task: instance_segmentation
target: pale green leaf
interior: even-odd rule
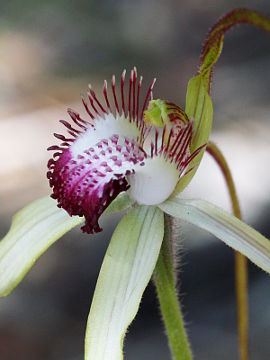
[[[259,267],[269,273],[270,273],[270,241],[254,229],[227,212],[205,201],[199,200],[187,200],[175,198],[168,200],[159,206],[162,210],[170,215],[186,221],[208,231],[224,242],[235,250],[240,252],[248,258]]]
[[[55,200],[48,197],[44,197],[33,202],[18,212],[13,218],[10,230],[7,234],[0,242],[0,296],[8,295],[20,282],[36,261],[53,243],[74,227],[84,222],[84,219],[76,216],[70,217],[65,210],[58,208]],[[114,201],[106,211],[107,214],[113,212],[122,211],[130,205],[128,194],[122,193]]]
[[[113,235],[101,268],[96,287],[88,319],[85,343],[85,360],[119,360],[123,358],[122,351],[124,336],[129,325],[135,316],[138,310],[142,295],[152,275],[159,253],[164,233],[164,220],[163,213],[156,207],[137,206],[130,211],[121,221],[118,225]]]

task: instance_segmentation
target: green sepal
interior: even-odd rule
[[[241,8],[235,9],[224,16],[213,26],[208,35],[202,49],[200,66],[199,67],[199,74],[194,77],[189,81],[186,98],[186,112],[189,118],[194,120],[194,126],[195,132],[191,146],[191,153],[201,146],[208,142],[212,124],[213,110],[212,102],[210,96],[210,87],[213,67],[220,57],[223,47],[224,36],[227,31],[238,24],[250,24],[266,31],[270,32],[270,18],[267,17],[257,12]],[[189,183],[193,177],[198,167],[204,153],[204,148],[189,165],[189,173],[180,180],[174,192],[175,195],[182,191]]]
[[[21,210],[13,217],[11,227],[8,233],[0,242],[0,296],[6,296],[18,285],[39,257],[42,254],[57,240],[74,227],[82,223],[84,219],[77,217],[70,217],[63,209],[59,209],[56,205],[56,201],[48,197],[36,200]]]
[[[201,62],[199,70],[200,72],[208,82],[207,87],[210,88],[210,74],[211,70],[219,58],[222,51],[223,46],[224,36],[232,27],[241,24],[249,24],[259,28],[266,31],[270,32],[270,18],[264,15],[252,10],[242,8],[238,8],[228,13],[217,21],[208,34],[203,46],[201,56]]]
[[[70,217],[66,211],[57,207],[57,202],[49,197],[44,197],[33,202],[18,212],[13,218],[10,230],[0,242],[0,297],[8,295],[21,281],[37,260],[53,243],[74,227],[83,223],[85,219],[75,216]],[[125,209],[130,206],[131,202],[129,196],[125,193],[121,193],[106,210],[106,214],[117,212]]]
[[[205,201],[199,200],[180,199],[174,198],[175,199],[170,199],[159,205],[159,206],[165,213],[188,222],[211,233],[221,240],[226,244],[244,255],[259,267],[268,273],[270,273],[270,241],[257,231],[234,216],[214,205]]]
[[[118,360],[123,359],[123,343],[125,334],[129,325],[135,316],[138,310],[142,295],[153,273],[158,257],[164,234],[164,216],[162,211],[156,207],[150,206],[136,206],[127,214],[122,219],[115,230],[105,255],[97,282],[88,320],[85,341],[85,360]]]

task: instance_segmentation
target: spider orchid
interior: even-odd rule
[[[86,99],[82,98],[85,111],[85,117],[68,108],[70,122],[61,120],[69,135],[53,134],[62,143],[49,147],[54,152],[48,163],[48,177],[53,195],[35,201],[20,211],[14,218],[9,232],[0,243],[0,296],[8,295],[19,283],[41,254],[65,233],[78,225],[82,225],[82,231],[91,234],[101,231],[98,220],[102,215],[128,210],[116,228],[108,247],[99,275],[88,319],[85,342],[85,360],[122,359],[123,342],[126,331],[137,312],[142,295],[153,273],[171,349],[175,359],[191,359],[192,355],[188,345],[177,300],[172,260],[172,244],[170,237],[169,216],[181,219],[208,231],[245,256],[265,271],[270,273],[270,241],[236,217],[205,201],[181,199],[180,194],[194,176],[206,149],[216,157],[224,171],[222,157],[209,142],[213,113],[210,91],[212,68],[221,53],[224,34],[231,27],[239,23],[249,23],[270,31],[270,20],[259,14],[245,9],[237,9],[220,19],[210,32],[203,48],[199,72],[188,84],[185,111],[171,102],[153,98],[154,79],[144,92],[142,77],[138,77],[135,67],[126,82],[126,70],[122,73],[119,90],[113,75],[110,92],[105,80],[103,91],[103,100],[99,99],[90,85]]]
[[[151,100],[147,112],[145,108],[152,93],[155,78],[150,85],[140,110],[140,93],[142,82],[142,76],[136,85],[137,71],[135,67],[130,74],[128,97],[124,96],[125,70],[121,78],[121,107],[119,107],[115,88],[115,77],[112,78],[113,105],[109,102],[106,80],[103,90],[106,107],[102,105],[91,86],[89,86],[88,98],[89,102],[82,100],[87,113],[91,121],[85,120],[77,113],[69,109],[68,112],[74,124],[63,121],[71,138],[58,134],[54,135],[64,143],[48,148],[55,152],[48,165],[49,169],[48,176],[53,192],[52,197],[58,201],[58,206],[63,208],[71,215],[85,216],[85,224],[81,229],[89,234],[101,231],[98,222],[98,218],[116,197],[123,191],[127,191],[131,200],[142,205],[158,205],[164,201],[170,196],[179,180],[185,176],[189,164],[201,150],[199,146],[194,152],[190,153],[190,145],[193,134],[193,124],[182,110],[174,104],[168,104],[158,100]],[[151,126],[151,119],[155,121],[167,121],[162,127]],[[150,120],[150,126],[146,127],[144,115]]]

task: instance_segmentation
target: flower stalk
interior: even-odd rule
[[[172,354],[174,360],[192,360],[192,354],[185,329],[183,319],[176,289],[176,279],[174,271],[173,255],[171,237],[172,233],[170,216],[166,215],[164,225],[164,237],[160,253],[154,272],[153,277],[156,288],[162,314]]]
[[[247,258],[235,250],[235,276],[236,290],[237,312],[237,318],[239,349],[240,360],[248,360],[249,356],[248,355],[248,277]],[[223,173],[229,193],[231,201],[233,212],[234,215],[241,220],[242,218],[241,212],[237,195],[235,186],[232,175],[226,160],[217,145],[210,141],[209,140],[206,150],[215,160]]]

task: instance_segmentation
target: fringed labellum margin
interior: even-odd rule
[[[55,134],[56,138],[62,141],[61,146],[55,145],[48,149],[56,152],[48,163],[48,176],[53,192],[52,197],[58,201],[58,206],[63,208],[71,215],[84,216],[86,220],[82,230],[88,233],[92,233],[102,231],[98,223],[98,219],[110,203],[123,191],[129,190],[130,197],[138,203],[145,205],[155,205],[161,203],[171,195],[180,179],[187,174],[186,170],[189,164],[201,150],[203,145],[191,153],[190,146],[193,135],[193,124],[188,118],[184,111],[174,104],[157,100],[153,101],[152,91],[155,82],[155,78],[148,88],[142,106],[140,106],[140,96],[142,85],[142,77],[138,79],[135,67],[130,74],[127,100],[125,94],[125,70],[122,75],[121,80],[120,101],[117,97],[115,79],[113,75],[111,85],[111,94],[108,93],[107,83],[105,80],[103,92],[105,105],[98,99],[93,89],[89,85],[88,100],[82,100],[89,119],[85,120],[77,112],[68,109],[73,125],[64,120],[60,120],[67,129],[69,137],[59,134]],[[163,111],[159,112],[156,103]],[[145,113],[148,121],[144,122]]]

